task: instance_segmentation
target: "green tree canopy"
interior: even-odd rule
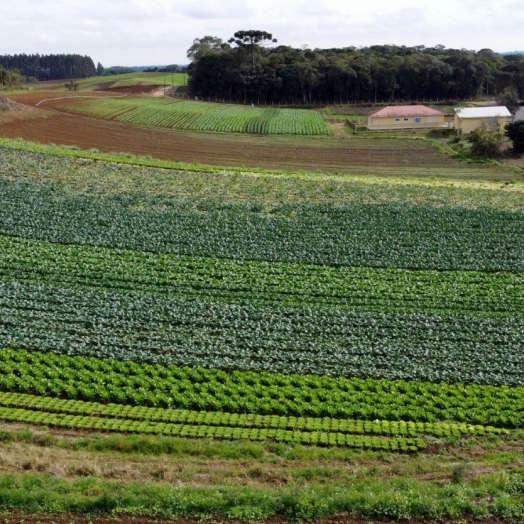
[[[233,37],[228,40],[229,43],[234,43],[240,47],[249,48],[251,55],[253,68],[255,65],[255,49],[269,43],[277,43],[277,39],[273,38],[272,34],[265,31],[255,30],[245,30],[234,33]]]
[[[486,158],[496,158],[501,156],[505,147],[505,140],[504,133],[495,126],[489,126],[485,125],[477,129],[470,134],[468,138],[471,144],[471,152],[475,155]]]
[[[11,70],[7,69],[0,64],[0,85],[5,87],[9,87],[21,81],[21,76],[19,70]]]
[[[0,55],[0,65],[12,70],[16,69],[25,77],[31,77],[41,80],[54,80],[74,78],[84,78],[96,75],[97,71],[92,59],[88,56],[84,56],[73,54],[47,55],[33,55],[19,54],[17,55]]]
[[[192,45],[187,51],[187,57],[192,61],[196,61],[209,54],[217,53],[230,47],[229,45],[223,42],[223,40],[217,37],[207,35],[202,38],[195,38]]]
[[[220,38],[208,36],[195,40],[187,55],[192,61],[188,69],[191,89],[196,96],[271,101],[286,101],[294,103],[340,101],[378,102],[448,100],[472,98],[482,93],[501,94],[508,88],[513,89],[520,98],[524,98],[524,56],[501,55],[487,49],[478,52],[462,49],[449,49],[442,46],[431,47],[382,45],[363,48],[350,47],[327,49],[294,48],[282,45],[267,45],[276,41],[271,33],[255,30],[239,31],[225,44]]]
[[[511,122],[506,126],[505,133],[508,138],[512,141],[514,151],[521,153],[524,152],[524,119],[519,121]]]

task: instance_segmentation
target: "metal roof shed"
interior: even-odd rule
[[[465,134],[470,133],[482,126],[486,125],[497,126],[502,130],[512,117],[506,106],[489,106],[487,107],[463,108],[455,108],[455,129]]]

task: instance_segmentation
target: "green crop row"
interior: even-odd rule
[[[407,313],[355,312],[347,309],[298,307],[271,307],[207,302],[152,295],[111,292],[94,289],[0,281],[0,340],[4,346],[76,354],[173,364],[185,366],[293,373],[306,373],[444,382],[520,385],[524,383],[524,355],[522,351],[524,319],[511,317],[484,317]]]
[[[356,376],[380,376],[405,379],[458,381],[516,385],[523,383],[520,346],[524,327],[523,312],[524,288],[521,274],[419,271],[289,265],[151,254],[80,246],[67,246],[0,236],[0,330],[4,345],[147,360],[162,360],[183,365],[290,372],[312,372]],[[439,308],[460,312],[467,305],[481,316],[419,314],[423,309],[439,312]],[[274,305],[284,302],[302,307],[281,307]],[[407,314],[390,312],[404,309],[413,311]]]
[[[517,388],[454,384],[439,384],[371,379],[354,379],[235,371],[230,373],[216,369],[202,369],[182,368],[116,360],[80,357],[5,349],[0,352],[0,389],[9,391],[106,403],[129,404],[143,407],[184,408],[232,413],[250,413],[254,415],[273,415],[338,419],[354,419],[422,422],[455,421],[471,425],[491,425],[499,427],[524,427],[524,387]]]
[[[303,110],[237,106],[188,101],[182,101],[148,98],[96,98],[90,99],[67,100],[59,105],[65,110],[96,117],[113,119],[134,125],[207,131],[260,133],[267,134],[328,135],[329,131],[319,112],[308,110]]]
[[[191,202],[186,199],[119,193],[101,196],[94,194],[72,195],[61,185],[2,177],[0,181],[0,235],[40,239],[65,244],[86,244],[151,252],[234,259],[315,264],[329,266],[389,267],[413,269],[504,271],[524,271],[524,243],[522,239],[524,212],[492,209],[466,209],[455,207],[410,206],[400,203],[335,205],[283,204],[266,210],[262,204],[222,204],[214,202]]]
[[[417,451],[425,448],[426,444],[422,438],[410,438],[398,437],[389,439],[377,437],[352,435],[337,433],[290,431],[278,429],[261,429],[255,428],[247,429],[236,427],[172,424],[130,420],[110,419],[98,417],[67,415],[20,409],[0,407],[0,419],[15,422],[20,422],[73,429],[107,431],[175,436],[197,438],[212,438],[234,440],[245,440],[262,441],[273,440],[277,442],[291,442],[314,445],[339,446],[376,450],[399,451]]]
[[[0,278],[5,281],[45,283],[61,286],[77,286],[123,292],[134,292],[211,300],[217,302],[272,305],[349,308],[353,310],[464,313],[496,316],[501,315],[524,316],[524,275],[520,273],[499,272],[431,271],[352,267],[337,267],[245,261],[148,253],[78,245],[62,245],[28,239],[0,236]]]
[[[324,418],[274,416],[251,414],[235,414],[220,412],[163,409],[114,404],[103,404],[11,393],[0,393],[0,406],[12,407],[57,413],[96,416],[157,422],[180,423],[194,425],[271,429],[279,429],[295,431],[314,431],[356,434],[366,434],[413,437],[425,434],[440,437],[467,435],[502,434],[508,431],[503,429],[478,425],[391,421],[370,421]]]
[[[221,167],[114,153],[105,153],[68,146],[47,145],[21,140],[0,137],[1,164],[0,175],[16,179],[22,178],[36,180],[59,181],[78,192],[89,188],[95,191],[114,192],[120,190],[137,191],[142,194],[167,194],[195,202],[201,200],[203,196],[211,200],[262,203],[266,209],[287,201],[300,202],[328,202],[332,205],[341,204],[368,204],[401,202],[405,204],[459,206],[463,208],[494,207],[501,210],[522,210],[524,195],[522,183],[501,186],[499,182],[512,172],[501,165],[451,162],[443,156],[437,154],[432,143],[424,140],[401,140],[353,138],[345,147],[371,157],[381,151],[409,149],[410,154],[428,160],[421,173],[421,167],[393,164],[380,166],[380,171],[373,165],[345,164],[344,176],[333,172],[334,166],[322,173],[300,172],[287,170],[269,171],[253,167]]]

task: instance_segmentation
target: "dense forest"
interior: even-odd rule
[[[481,95],[497,95],[509,89],[524,98],[524,55],[502,55],[485,48],[477,52],[463,49],[451,49],[443,47],[378,45],[364,48],[314,49],[277,46],[271,34],[261,31],[239,31],[227,43],[216,37],[208,36],[196,40],[188,51],[190,87],[195,95],[237,100],[311,103],[323,101],[343,101],[372,102],[377,101],[447,99],[452,100],[471,98]]]
[[[93,61],[90,57],[72,54],[48,55],[33,55],[20,54],[16,55],[0,55],[0,65],[12,70],[17,70],[28,80],[59,80],[73,78],[84,78],[96,75],[97,71]]]

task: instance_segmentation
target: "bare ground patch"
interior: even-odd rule
[[[170,519],[160,516],[152,517],[136,515],[117,515],[113,516],[81,515],[68,513],[40,514],[33,514],[14,512],[6,512],[2,514],[5,524],[196,524],[203,523],[202,519],[183,518],[179,519]],[[391,519],[362,517],[347,515],[335,515],[330,517],[308,521],[317,524],[388,524],[394,522],[399,522]],[[438,518],[438,524],[509,524],[518,523],[520,519],[477,518],[465,516],[453,518]],[[276,517],[265,519],[257,519],[256,522],[260,524],[286,524],[291,521]],[[410,519],[403,522],[407,524],[434,524],[436,519]],[[219,517],[208,522],[218,523],[227,522],[228,524],[239,523],[245,524],[246,521],[227,520]]]

